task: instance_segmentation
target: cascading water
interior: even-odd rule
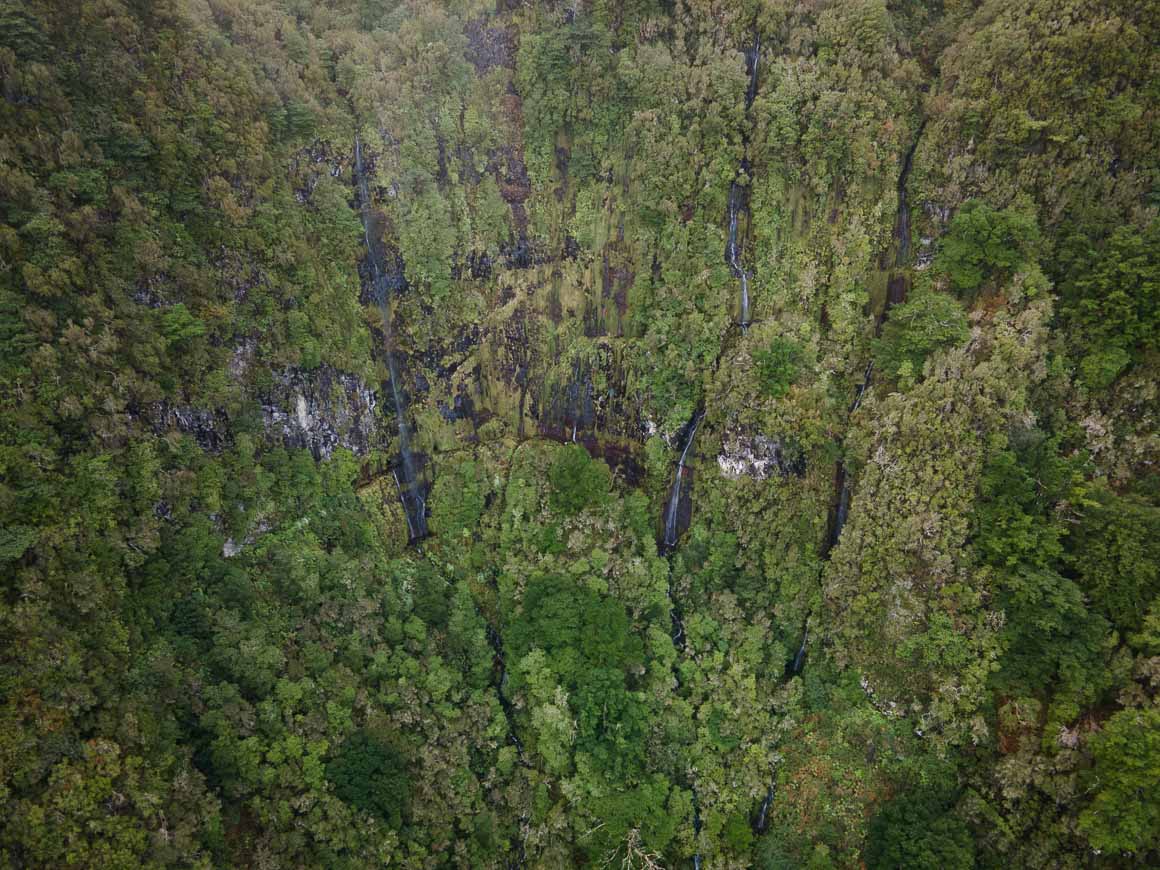
[[[808,619],[807,624],[803,632],[803,636],[801,644],[790,665],[789,671],[791,676],[800,675],[804,667],[808,641]]]
[[[771,806],[775,791],[774,787],[772,784],[768,789],[759,809],[757,816],[754,822],[754,828],[757,834],[762,834],[766,832],[768,825],[768,813]]]
[[[886,306],[876,325],[876,334],[880,332],[891,306],[905,301],[908,284],[907,278],[903,271],[909,263],[910,217],[907,190],[907,182],[923,126],[919,126],[918,134],[904,157],[897,186],[899,203],[894,232],[896,247],[894,265],[896,272],[889,280]],[[850,480],[844,463],[840,459],[836,465],[835,482],[836,501],[833,518],[822,555],[827,560],[839,541],[847,518],[851,496]],[[786,666],[786,677],[800,674],[803,669],[808,638],[808,613],[802,643],[796,655]],[[849,409],[850,416],[857,411],[872,382],[873,364],[871,359]]]
[[[693,794],[694,833],[694,838],[698,839],[702,826],[697,798],[695,788]],[[694,870],[701,870],[702,864],[702,860],[700,854],[696,853],[693,858]]]
[[[739,215],[744,205],[746,190],[743,185],[734,180],[730,189],[728,212],[728,237],[726,251],[726,258],[732,274],[739,280],[741,291],[739,323],[744,331],[750,324],[749,280],[750,276],[741,263],[741,255],[738,243],[738,233]]]
[[[747,207],[747,187],[738,180],[731,183],[728,204],[728,237],[725,256],[731,272],[739,282],[741,290],[739,316],[739,325],[744,333],[751,323],[749,286],[752,275],[743,266],[741,261],[742,253],[738,240],[740,212]],[[746,55],[749,78],[745,96],[745,109],[748,113],[756,97],[760,52],[760,33],[755,33],[753,48]],[[747,157],[743,157],[738,172],[738,178],[748,178],[750,168]],[[748,133],[743,134],[743,148],[748,152]]]
[[[873,359],[868,364],[865,371],[863,380],[857,389],[854,400],[851,405],[848,412],[851,416],[860,406],[865,394],[871,385],[873,373]]]
[[[838,462],[836,477],[836,485],[837,499],[829,539],[827,543],[826,554],[827,558],[839,541],[847,518],[851,493],[849,479],[844,463]]]
[[[392,345],[392,322],[387,283],[377,236],[371,232],[371,200],[363,165],[360,138],[355,136],[355,168],[368,262],[371,270],[372,293],[381,313],[384,337],[384,354],[387,364],[399,436],[400,465],[403,479],[395,471],[395,481],[407,523],[410,541],[417,541],[427,536],[426,508],[423,490],[415,458],[410,448],[409,430],[406,418],[406,403],[401,388],[401,377]]]
[[[694,417],[687,435],[684,447],[680,456],[664,515],[664,533],[663,544],[666,551],[670,551],[675,547],[679,534],[679,516],[686,458],[691,447],[699,424],[705,414],[701,413]]]
[[[500,635],[489,622],[485,628],[486,636],[494,651],[494,667],[498,669],[498,675],[496,681],[496,689],[498,698],[508,724],[508,736],[517,753],[517,758],[520,764],[531,767],[524,757],[523,746],[514,728],[515,714],[513,705],[506,693],[507,678],[506,665],[506,659]]]
[[[895,243],[895,256],[892,273],[888,281],[886,308],[880,321],[885,321],[886,312],[890,307],[905,302],[909,287],[909,278],[905,271],[909,264],[910,244],[910,211],[908,199],[907,185],[914,158],[925,123],[920,124],[914,140],[904,156],[897,184],[898,206],[893,235]]]
[[[686,460],[693,443],[697,430],[705,412],[701,411],[694,415],[687,432],[663,515],[664,531],[661,547],[663,553],[671,553],[675,548],[680,535],[679,521],[681,500],[684,486],[684,472]],[[673,644],[678,651],[685,651],[686,641],[681,610],[675,598],[670,581],[668,589],[671,611]],[[691,785],[693,809],[694,839],[699,837],[701,826],[698,797],[695,785]],[[694,869],[700,870],[702,861],[698,852],[693,857]],[[681,685],[680,670],[674,666],[674,676],[679,689]]]
[[[751,107],[756,97],[758,78],[758,69],[761,45],[760,42],[760,33],[755,31],[754,38],[754,45],[747,59],[749,63],[749,82],[747,88],[745,105],[747,110]]]

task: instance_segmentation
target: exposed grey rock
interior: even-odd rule
[[[324,366],[309,372],[293,368],[275,377],[275,387],[262,401],[263,418],[267,434],[282,441],[286,447],[308,447],[318,459],[328,459],[339,446],[360,455],[366,453],[375,441],[378,425],[376,413],[379,398],[372,389],[355,376]]]
[[[253,360],[257,347],[257,341],[252,338],[243,338],[235,347],[228,365],[229,372],[234,382],[241,382],[248,371]]]
[[[223,558],[232,558],[238,555],[246,546],[251,546],[261,537],[273,528],[273,524],[268,519],[260,519],[254,528],[241,542],[237,542],[231,537],[224,542],[222,552]],[[308,521],[304,519],[298,522],[303,524]]]
[[[268,439],[288,447],[309,448],[317,459],[328,459],[339,446],[362,456],[378,443],[379,422],[376,413],[378,398],[374,390],[356,376],[323,366],[310,371],[293,368],[273,376],[274,385],[260,397],[265,433]],[[210,453],[222,450],[231,439],[231,424],[223,411],[171,404],[163,401],[151,405],[145,416],[159,435],[174,430],[193,435],[199,446]],[[253,347],[244,341],[236,350],[230,365],[231,375],[240,380],[250,363]]]
[[[934,244],[934,240],[930,237],[923,236],[920,240],[920,246],[916,258],[916,262],[915,266],[916,270],[922,270],[930,266],[934,259],[936,251]]]
[[[223,413],[181,405],[173,405],[165,400],[151,404],[144,416],[150,422],[154,431],[159,435],[173,430],[192,435],[199,446],[209,452],[217,452],[225,446],[229,431],[228,422]]]
[[[948,224],[951,218],[952,210],[950,206],[945,205],[928,200],[923,202],[922,206],[925,214],[942,225]]]
[[[724,438],[721,452],[716,459],[724,477],[731,479],[749,477],[759,480],[764,480],[776,473],[784,476],[795,470],[795,464],[785,455],[783,447],[779,441],[761,434],[752,435],[734,432],[729,432]]]

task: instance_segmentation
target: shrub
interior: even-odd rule
[[[875,356],[877,369],[889,378],[898,378],[901,373],[915,376],[919,373],[926,358],[936,350],[962,343],[970,335],[966,315],[957,301],[951,297],[937,292],[918,293],[908,301],[892,308],[889,319],[883,329],[882,338],[875,342]]]
[[[585,449],[580,445],[572,444],[566,446],[559,451],[549,471],[549,478],[552,488],[551,501],[553,508],[567,515],[573,515],[593,505],[600,503],[608,493],[611,482],[611,474],[605,462],[592,460]]]
[[[765,395],[776,398],[785,395],[796,380],[802,365],[804,355],[801,345],[796,341],[782,337],[773,338],[765,350],[756,352],[754,356],[761,390]]]

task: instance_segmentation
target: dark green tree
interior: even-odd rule
[[[946,796],[920,789],[915,789],[897,797],[885,805],[871,822],[865,855],[867,866],[873,870],[892,868],[913,868],[917,870],[969,870],[974,866],[975,850],[971,834],[965,823],[950,813],[951,802]]]
[[[400,829],[409,816],[411,788],[406,759],[400,751],[377,736],[365,731],[357,731],[345,740],[336,754],[326,765],[326,775],[340,798],[348,804],[378,816],[394,829]]]
[[[549,480],[551,484],[551,503],[555,509],[567,515],[572,515],[602,502],[607,495],[611,484],[611,472],[603,461],[593,460],[582,446],[573,444],[565,446],[558,451],[549,472]]]
[[[936,261],[936,268],[948,275],[954,288],[962,293],[973,293],[988,279],[1013,272],[1025,263],[1033,259],[1040,236],[1034,212],[1012,207],[997,211],[982,200],[970,200],[962,206],[952,219],[949,231],[943,240]]]

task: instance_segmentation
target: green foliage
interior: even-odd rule
[[[1138,629],[1153,598],[1160,593],[1160,509],[1135,498],[1118,496],[1105,489],[1097,489],[1086,506],[1083,520],[1069,538],[1068,562],[1078,576],[1078,581],[1097,609],[1103,612],[1121,631],[1133,631]]]
[[[1160,221],[1152,220],[1143,231],[1133,226],[1120,227],[1098,247],[1082,236],[1066,239],[1061,254],[1063,276],[1060,282],[1061,317],[1070,327],[1068,339],[1079,355],[1079,373],[1082,380],[1091,390],[1105,390],[1131,364],[1160,346],[1160,235]]]
[[[1033,212],[1012,207],[997,211],[981,200],[969,200],[957,211],[943,240],[934,267],[948,275],[954,288],[962,293],[974,293],[986,280],[997,279],[1016,270],[1033,258],[1040,236]]]
[[[523,599],[520,618],[512,624],[509,633],[509,647],[517,658],[537,648],[547,653],[553,670],[565,686],[573,690],[587,679],[604,680],[604,675],[588,673],[593,666],[623,675],[640,661],[643,651],[639,638],[634,636],[622,605],[610,598],[602,597],[574,579],[556,576],[544,576],[530,580]]]
[[[599,460],[593,460],[582,446],[573,444],[564,446],[558,451],[548,474],[552,489],[551,500],[553,508],[567,515],[573,515],[587,508],[601,504],[607,495],[611,484],[611,475],[607,465]]]
[[[1037,431],[1025,434],[1017,450],[1005,450],[990,458],[980,481],[980,500],[974,515],[976,525],[975,542],[986,560],[995,566],[1012,567],[1025,562],[1042,568],[1055,563],[1063,553],[1061,541],[1067,529],[1052,512],[1057,502],[1083,497],[1073,484],[1080,477],[1078,463],[1060,457],[1058,439],[1049,439]]]
[[[643,855],[662,856],[677,832],[677,820],[666,805],[671,793],[668,781],[662,776],[656,776],[638,786],[598,798],[593,808],[595,814],[602,822],[600,829],[584,842],[585,851],[594,859],[604,860],[612,855],[634,867]]]
[[[429,500],[431,511],[431,526],[437,532],[453,536],[474,530],[483,514],[491,488],[485,468],[475,462],[467,461],[454,465],[447,466],[438,477]]]
[[[785,395],[796,380],[804,362],[804,354],[801,345],[796,341],[782,337],[777,337],[771,340],[767,348],[755,352],[754,356],[761,390],[769,397],[777,398]]]
[[[411,786],[405,758],[397,749],[368,732],[359,731],[347,738],[326,767],[326,777],[333,785],[337,796],[348,804],[378,816],[394,829],[400,829],[409,815]]]
[[[1157,318],[1155,93],[1160,32],[1147,4],[1028,0],[1006,3],[400,2],[396,0],[0,3],[0,741],[0,864],[22,867],[686,866],[963,866],[1076,867],[1156,863],[1154,670],[1160,643],[1154,422]],[[911,235],[941,251],[912,299],[888,312],[871,385],[854,414],[838,386],[864,367],[904,156],[913,143]],[[413,445],[428,482],[431,536],[410,547],[391,467],[398,444],[382,341],[395,352]],[[692,526],[675,553],[659,557],[655,538],[674,458],[664,439],[705,408],[690,470]],[[721,253],[732,182],[750,190],[740,232],[758,327],[742,338],[733,323],[738,287]],[[559,391],[578,361],[595,417],[579,448],[535,437],[560,430]],[[389,331],[370,300],[364,238],[373,237],[391,274]],[[834,547],[827,540],[837,456],[846,470],[846,523]],[[357,130],[371,202],[359,209],[351,164]],[[746,50],[761,36],[756,100],[747,107]],[[735,469],[776,439],[782,467]],[[772,783],[768,834],[754,836],[753,811]],[[805,672],[784,678],[808,624]],[[968,787],[954,808],[925,782]],[[1053,314],[1039,256],[1059,291]],[[444,413],[462,395],[472,419]],[[963,204],[947,228],[942,205]]]
[[[937,794],[932,794],[921,789],[914,789],[894,799],[885,805],[871,823],[866,856],[867,866],[871,868],[918,868],[924,870],[969,870],[975,866],[975,849],[971,834],[965,823],[948,812],[950,802]]]
[[[962,344],[970,334],[966,316],[960,304],[953,298],[941,293],[929,291],[916,293],[906,302],[893,307],[883,329],[881,339],[876,340],[874,345],[876,369],[888,378],[911,382],[921,375],[923,363],[934,351]]]
[[[1128,709],[1118,712],[1106,722],[1102,731],[1092,739],[1095,765],[1089,778],[1095,793],[1091,806],[1080,815],[1080,828],[1094,848],[1110,852],[1129,852],[1142,853],[1160,847],[1160,708],[1154,706],[1141,709]]]
[[[191,313],[183,303],[179,303],[165,313],[163,317],[162,331],[165,337],[170,344],[178,347],[194,339],[206,334],[206,325]]]
[[[1127,351],[1119,347],[1113,347],[1086,354],[1079,362],[1079,378],[1089,389],[1099,391],[1106,390],[1128,366],[1132,359]]]

